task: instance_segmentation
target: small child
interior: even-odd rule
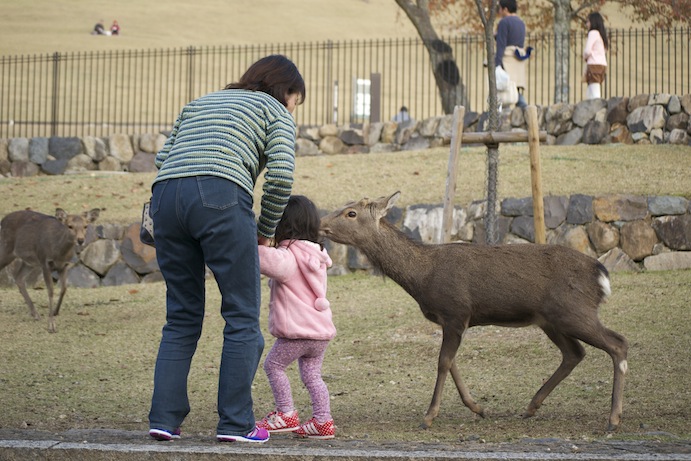
[[[276,247],[259,245],[260,272],[270,278],[269,332],[277,338],[265,360],[264,366],[274,397],[276,409],[255,425],[271,432],[293,432],[299,436],[318,439],[330,439],[335,437],[335,427],[330,411],[330,402],[328,389],[321,376],[321,369],[327,346],[336,333],[329,302],[326,298],[327,278],[327,269],[333,262],[320,242],[319,233],[320,220],[316,206],[307,197],[293,194],[289,200],[275,234]],[[297,410],[294,406],[289,379],[285,371],[290,364],[298,360],[300,376],[310,395],[313,417],[301,426]]]

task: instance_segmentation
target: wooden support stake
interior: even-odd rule
[[[504,143],[526,142],[529,141],[529,137],[528,133],[521,131],[515,132],[471,132],[463,133],[463,137],[462,140],[464,144],[481,144],[490,145]],[[537,133],[538,141],[545,142],[547,138],[547,133],[542,131]]]
[[[544,216],[544,207],[541,182],[541,176],[540,153],[539,149],[540,137],[537,116],[537,108],[531,104],[526,110],[527,115],[528,137],[530,157],[531,179],[533,204],[535,239],[535,243],[540,244],[546,243],[545,225]]]
[[[463,138],[463,128],[465,109],[463,106],[455,106],[454,111],[454,123],[453,127],[446,183],[446,190],[443,203],[442,234],[442,243],[446,243],[450,242],[452,226],[453,222],[454,200],[456,189],[456,183],[458,168],[458,159]]]
[[[528,132],[477,132],[463,133],[463,126],[465,111],[464,106],[456,106],[454,110],[454,120],[447,174],[446,188],[443,205],[441,244],[450,242],[453,220],[454,202],[460,150],[462,144],[481,144],[498,147],[499,143],[514,142],[529,142],[531,162],[531,177],[533,196],[535,239],[535,243],[545,243],[544,209],[541,186],[541,177],[539,147],[539,143],[546,141],[547,133],[539,130],[537,119],[537,110],[535,106],[529,106],[526,111],[528,126]]]

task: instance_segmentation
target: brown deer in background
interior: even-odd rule
[[[98,218],[100,210],[96,209],[80,214],[67,214],[62,208],[57,208],[55,217],[28,210],[15,211],[5,216],[0,223],[0,270],[18,258],[12,274],[21,294],[24,298],[34,319],[39,321],[40,317],[28,293],[26,286],[26,277],[37,267],[41,268],[48,294],[49,310],[48,330],[56,333],[55,315],[57,317],[66,289],[67,266],[75,254],[75,247],[84,243],[87,226]],[[57,303],[53,304],[53,284],[52,273],[53,269],[59,274],[60,293]]]
[[[570,374],[586,354],[581,341],[607,352],[613,360],[614,372],[611,409],[607,431],[615,431],[621,422],[624,380],[627,369],[627,341],[623,336],[603,326],[598,317],[598,306],[611,293],[608,272],[597,260],[566,247],[553,245],[518,244],[493,246],[456,243],[429,245],[414,241],[383,219],[400,195],[398,191],[389,197],[350,203],[321,219],[321,232],[334,242],[355,246],[368,258],[372,265],[398,284],[417,301],[424,317],[442,327],[443,338],[438,361],[438,373],[432,400],[421,427],[429,428],[439,412],[443,387],[449,371],[463,402],[472,412],[484,417],[484,409],[474,401],[462,380],[455,359],[465,329],[480,325],[495,325],[511,327],[538,326],[562,352],[562,362],[554,373],[535,394],[523,415],[527,418],[533,416],[544,400],[559,383]]]

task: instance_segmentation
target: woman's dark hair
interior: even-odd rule
[[[275,236],[276,243],[286,240],[307,240],[321,245],[319,230],[320,226],[320,219],[318,211],[313,202],[306,197],[301,195],[292,195],[289,200],[285,209],[282,217],[276,229]]]
[[[306,93],[304,81],[299,71],[293,62],[283,55],[270,55],[259,60],[250,66],[238,82],[228,84],[224,89],[244,89],[263,92],[272,96],[287,107],[286,95],[299,93],[298,104],[304,102]]]
[[[604,20],[602,16],[599,12],[593,12],[588,15],[588,20],[590,23],[590,30],[594,30],[598,31],[602,38],[604,45],[605,49],[608,49],[608,41],[607,34],[604,23]]]

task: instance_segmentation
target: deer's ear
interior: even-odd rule
[[[99,217],[100,213],[100,209],[99,208],[95,208],[87,212],[83,212],[83,217],[89,221],[89,222],[93,222]]]
[[[381,197],[374,201],[374,205],[378,211],[379,216],[381,217],[385,216],[388,212],[394,205],[400,196],[400,190],[388,197]]]
[[[386,200],[386,204],[384,210],[384,214],[388,213],[388,211],[392,208],[399,198],[401,193],[400,191],[396,191],[396,192],[389,196]]]
[[[56,208],[55,212],[55,216],[59,221],[64,222],[67,218],[68,214],[67,213],[64,209],[60,208]]]

